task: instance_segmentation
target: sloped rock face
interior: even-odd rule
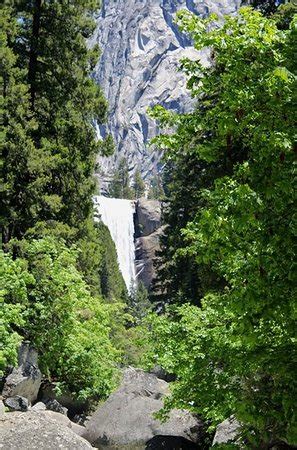
[[[136,203],[135,216],[135,228],[136,232],[135,249],[135,259],[136,277],[137,281],[141,281],[149,291],[152,282],[155,276],[155,272],[154,261],[156,256],[156,252],[160,249],[160,236],[162,235],[161,218],[161,202],[154,200],[139,199]]]
[[[138,369],[129,368],[125,370],[123,381],[119,389],[111,395],[107,401],[97,410],[86,424],[86,432],[83,436],[96,448],[108,450],[136,450],[160,448],[173,450],[175,448],[193,448],[193,444],[202,442],[204,434],[203,425],[198,419],[186,411],[176,410],[172,411],[169,420],[163,424],[157,420],[153,418],[153,413],[158,411],[163,406],[162,397],[168,393],[168,383],[159,379],[154,375],[146,373]]]
[[[157,169],[161,154],[148,148],[148,142],[158,131],[155,122],[148,118],[147,108],[156,104],[161,104],[172,110],[187,111],[193,107],[193,102],[186,89],[186,81],[184,76],[178,69],[180,59],[184,57],[200,58],[203,63],[208,64],[208,51],[196,52],[187,37],[180,33],[174,22],[174,15],[178,9],[184,8],[203,16],[216,11],[219,15],[234,13],[240,4],[239,0],[103,0],[101,12],[97,20],[98,25],[91,43],[99,43],[102,50],[102,55],[95,72],[94,77],[102,87],[109,103],[110,112],[107,127],[99,127],[101,136],[111,131],[118,149],[112,159],[101,158],[100,162],[104,173],[103,179],[108,180],[117,161],[123,156],[127,158],[131,175],[137,166],[141,169],[143,178],[148,179]]]

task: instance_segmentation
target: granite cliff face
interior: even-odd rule
[[[185,111],[192,107],[193,102],[186,89],[184,75],[178,71],[179,62],[182,57],[200,58],[207,64],[208,53],[195,51],[187,37],[180,33],[173,21],[176,11],[181,8],[186,8],[195,13],[203,16],[215,11],[218,15],[234,13],[240,4],[240,0],[103,0],[101,12],[97,19],[97,28],[92,41],[100,45],[102,54],[94,75],[102,87],[109,103],[109,111],[108,125],[96,129],[101,136],[111,132],[116,144],[116,151],[113,157],[100,159],[101,166],[105,174],[102,178],[107,180],[119,159],[124,155],[128,161],[131,175],[136,167],[140,168],[144,178],[148,179],[158,168],[160,153],[148,147],[148,142],[158,131],[156,125],[147,115],[147,108],[158,103],[174,110]]]

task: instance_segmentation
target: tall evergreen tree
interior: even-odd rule
[[[17,19],[18,29],[9,45],[14,54],[23,76],[22,81],[26,83],[29,96],[26,115],[27,125],[32,120],[35,126],[29,134],[31,149],[28,155],[23,152],[20,158],[28,169],[24,171],[10,163],[15,153],[6,144],[3,162],[3,169],[8,179],[22,177],[21,183],[22,194],[6,200],[6,208],[17,211],[14,218],[7,223],[4,234],[19,238],[38,222],[56,221],[78,229],[92,212],[92,193],[94,189],[94,181],[92,177],[96,155],[100,146],[96,141],[92,120],[102,121],[105,117],[106,103],[98,86],[91,80],[90,75],[98,56],[98,49],[88,50],[85,40],[94,30],[94,22],[91,16],[97,6],[95,1],[79,2],[55,2],[43,0],[15,3],[13,12]]]
[[[109,196],[114,198],[131,199],[133,198],[133,191],[130,185],[130,181],[128,164],[127,160],[123,156],[120,160],[114,172],[112,180],[109,186]]]
[[[133,182],[134,198],[140,198],[144,195],[145,191],[145,184],[142,178],[141,172],[140,171],[138,167],[134,173]]]
[[[3,242],[7,243],[11,238],[18,235],[20,229],[25,229],[33,222],[29,220],[33,214],[34,205],[38,200],[41,188],[41,184],[34,186],[32,182],[35,173],[39,171],[38,161],[42,155],[37,150],[32,139],[32,133],[37,129],[37,124],[30,111],[29,88],[26,79],[26,70],[19,67],[18,58],[13,49],[20,32],[20,25],[16,20],[12,7],[1,5],[1,25],[0,32],[1,46],[0,50],[1,54],[0,76],[1,80],[1,115],[2,119],[1,128],[1,223],[1,233]]]

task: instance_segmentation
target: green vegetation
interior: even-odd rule
[[[118,268],[115,247],[107,230],[102,224],[94,225],[92,196],[95,188],[94,171],[96,155],[100,152],[105,155],[113,149],[110,135],[102,142],[97,142],[93,125],[94,120],[100,123],[105,120],[107,105],[100,89],[89,77],[98,59],[98,48],[87,49],[86,40],[94,30],[93,12],[99,7],[96,1],[73,2],[52,2],[35,0],[31,2],[6,2],[1,7],[1,64],[0,68],[1,86],[1,110],[3,121],[1,131],[1,232],[3,247],[1,255],[1,335],[3,346],[1,353],[1,371],[7,366],[15,364],[17,345],[23,338],[28,339],[39,351],[41,370],[50,378],[65,384],[80,397],[107,395],[114,385],[116,366],[120,360],[122,352],[113,339],[116,316],[123,329],[127,319],[125,313],[126,289]]]
[[[143,196],[145,192],[145,184],[142,178],[139,168],[137,168],[134,174],[133,182],[134,198],[137,199],[143,197]]]
[[[82,398],[103,396],[113,388],[113,367],[119,353],[112,344],[109,334],[110,329],[112,309],[99,298],[91,296],[89,289],[76,267],[77,252],[74,248],[68,249],[63,242],[50,238],[23,242],[21,256],[14,260],[9,254],[1,253],[1,286],[5,286],[3,296],[5,314],[10,317],[9,326],[15,326],[19,335],[34,343],[40,355],[40,365],[42,372],[52,378],[67,382],[67,387]],[[14,340],[18,336],[12,335],[5,351],[15,352]],[[9,358],[5,355],[8,363],[13,362],[13,358]]]
[[[157,363],[178,377],[164,409],[182,407],[192,410],[211,420],[212,426],[233,414],[243,423],[243,448],[266,449],[283,444],[297,445],[294,399],[296,395],[295,370],[296,272],[294,268],[294,241],[296,229],[293,208],[295,197],[292,183],[294,172],[294,88],[296,69],[293,52],[296,42],[296,19],[287,28],[278,18],[267,18],[249,8],[243,8],[237,17],[226,17],[222,27],[213,26],[214,17],[203,20],[186,12],[179,12],[179,21],[183,30],[191,34],[197,49],[210,48],[214,64],[206,68],[197,61],[183,60],[182,65],[189,79],[188,84],[193,96],[199,100],[197,110],[188,114],[171,113],[158,106],[152,112],[161,125],[175,127],[175,133],[158,137],[155,142],[167,150],[166,156],[169,175],[169,201],[166,216],[169,220],[165,238],[168,247],[163,249],[163,261],[168,280],[164,295],[167,300],[175,304],[162,316],[151,316],[148,329],[151,349],[151,364]],[[185,262],[184,271],[179,270]]]
[[[151,304],[149,300],[149,294],[143,282],[139,281],[137,285],[133,288],[129,294],[129,299],[128,304],[131,314],[133,317],[135,322],[139,324],[146,316],[148,312],[151,308]]]
[[[164,197],[164,192],[162,180],[160,175],[156,173],[155,173],[150,182],[148,193],[148,199],[162,200]]]
[[[128,164],[127,160],[123,157],[119,162],[117,167],[114,172],[112,180],[109,185],[109,196],[115,198],[133,199],[133,190],[130,185],[129,175]]]
[[[114,198],[133,199],[141,198],[145,192],[145,184],[142,178],[141,173],[139,167],[135,170],[132,183],[130,183],[129,169],[127,160],[123,157],[119,161],[118,165],[113,174],[113,177],[109,185],[109,196]]]
[[[295,157],[294,136],[296,73],[294,54],[296,46],[296,5],[291,1],[278,9],[274,1],[251,2],[258,10],[243,7],[238,15],[226,18],[219,25],[213,16],[203,19],[181,10],[177,16],[182,30],[189,33],[197,50],[208,48],[212,64],[204,68],[198,60],[183,59],[182,67],[188,78],[188,87],[198,104],[192,113],[176,114],[157,105],[151,113],[163,128],[175,131],[157,137],[154,143],[165,150],[163,180],[156,174],[148,187],[148,198],[164,199],[163,218],[166,225],[162,239],[154,297],[166,310],[161,316],[151,312],[147,291],[141,282],[129,295],[118,267],[115,247],[106,226],[94,222],[92,196],[95,191],[94,171],[97,154],[109,155],[113,148],[112,138],[97,142],[93,122],[104,123],[107,105],[101,91],[90,76],[98,57],[98,48],[88,49],[86,40],[94,30],[93,16],[98,6],[95,0],[58,2],[34,0],[4,3],[1,7],[0,23],[1,135],[1,225],[2,247],[0,254],[1,343],[0,358],[1,373],[16,362],[18,345],[24,338],[37,347],[42,373],[82,399],[103,398],[115,387],[118,364],[137,364],[142,355],[148,365],[158,365],[177,377],[170,396],[165,400],[164,415],[173,407],[189,409],[207,419],[211,429],[232,414],[242,423],[241,448],[266,449],[297,444],[295,396],[296,392],[296,269],[294,265],[296,225],[293,182]],[[123,158],[119,163],[110,186],[110,195],[119,198],[135,198],[144,195],[145,186],[138,168],[131,187],[127,161]]]

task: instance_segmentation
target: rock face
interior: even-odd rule
[[[146,288],[150,290],[151,283],[155,276],[154,260],[157,252],[159,250],[160,246],[159,240],[162,233],[161,220],[161,202],[154,200],[139,199],[136,203],[135,216],[135,234],[136,238],[135,243],[135,256],[136,278],[139,281],[143,282]]]
[[[13,369],[12,373],[7,378],[2,393],[3,398],[19,396],[25,397],[28,401],[30,403],[34,402],[37,398],[38,393],[41,383],[42,375],[38,367],[38,357],[37,352],[26,342],[20,346],[18,358],[18,367]]]
[[[161,225],[161,203],[157,200],[147,200],[142,198],[137,201],[136,206],[136,223],[135,225],[136,229],[139,229],[139,235],[143,236],[147,236],[156,231]]]
[[[26,449],[31,450],[35,449],[52,450],[60,449],[67,450],[85,450],[93,448],[88,442],[78,435],[79,430],[75,427],[83,428],[75,424],[73,429],[69,419],[63,415],[50,411],[42,412],[31,411],[24,413],[17,412],[11,413],[6,413],[0,417],[0,427],[1,443],[0,447],[6,450]]]
[[[236,419],[235,417],[231,416],[231,417],[225,420],[217,426],[216,432],[213,441],[212,445],[221,444],[226,444],[231,443],[235,441],[240,429],[240,424]]]
[[[179,410],[172,411],[169,420],[163,424],[153,418],[153,413],[158,411],[163,406],[162,397],[168,393],[168,383],[151,374],[146,373],[141,370],[130,368],[125,370],[123,381],[119,389],[111,395],[107,401],[101,406],[96,411],[86,424],[86,432],[84,436],[91,444],[97,448],[104,450],[118,449],[135,450],[159,448],[167,449],[182,448],[193,448],[193,444],[201,442],[203,438],[203,426],[201,422],[188,412]],[[181,444],[185,447],[175,446]]]
[[[188,38],[180,32],[174,22],[174,17],[177,10],[183,8],[203,16],[213,12],[220,14],[233,14],[240,4],[239,0],[102,0],[102,8],[97,20],[97,28],[91,43],[98,43],[102,50],[102,55],[94,74],[95,78],[102,87],[109,103],[109,112],[108,125],[98,128],[98,134],[104,136],[111,131],[117,147],[115,155],[109,159],[104,158],[100,160],[106,180],[119,158],[125,156],[128,160],[130,172],[134,171],[137,166],[141,169],[142,175],[147,180],[158,168],[160,153],[148,148],[148,142],[158,131],[155,122],[148,118],[147,108],[158,103],[170,109],[178,111],[186,111],[192,108],[193,102],[186,89],[186,81],[184,76],[178,69],[180,59],[184,57],[200,58],[203,63],[208,64],[208,51],[198,52],[194,50]]]

